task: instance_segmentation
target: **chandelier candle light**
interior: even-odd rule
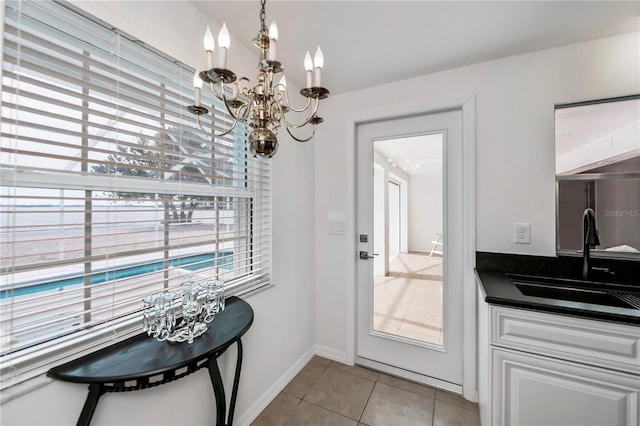
[[[308,50],[304,58],[304,66],[306,74],[306,86],[299,93],[307,99],[306,106],[296,109],[290,104],[284,73],[276,84],[275,77],[285,70],[277,59],[278,28],[274,20],[267,31],[266,23],[265,0],[261,0],[261,8],[260,15],[261,29],[253,41],[254,45],[260,49],[260,57],[258,65],[258,77],[255,83],[246,77],[238,77],[231,71],[227,69],[227,55],[231,40],[225,22],[218,36],[218,61],[214,61],[215,41],[208,25],[204,37],[204,44],[208,70],[195,73],[193,81],[195,89],[195,103],[186,108],[196,116],[197,126],[202,129],[200,116],[209,113],[208,109],[201,104],[201,88],[207,82],[213,94],[222,101],[233,119],[233,123],[227,130],[220,134],[214,132],[214,136],[223,136],[231,132],[238,123],[244,123],[252,129],[248,139],[250,151],[254,157],[271,158],[278,150],[278,141],[276,135],[280,127],[284,127],[294,140],[301,142],[309,141],[315,134],[317,125],[323,122],[323,118],[317,116],[319,101],[328,97],[330,91],[321,86],[321,74],[325,59],[319,46],[312,61]],[[285,114],[291,111],[298,113],[308,112],[308,116],[301,123],[290,123]],[[309,124],[313,126],[312,134],[304,139],[293,135],[292,129],[304,127]]]

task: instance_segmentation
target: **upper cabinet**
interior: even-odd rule
[[[640,260],[640,94],[622,97],[559,105],[555,106],[555,121],[556,178],[557,186],[557,252],[561,255],[580,254],[584,246],[583,213],[588,208],[594,210],[599,243],[591,250],[592,256],[627,258]]]

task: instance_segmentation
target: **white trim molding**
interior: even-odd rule
[[[463,366],[462,394],[465,399],[477,402],[477,365],[476,348],[477,344],[476,283],[474,274],[476,245],[476,199],[475,195],[476,167],[475,147],[476,141],[475,93],[463,96],[421,103],[362,112],[348,120],[352,152],[353,166],[351,180],[354,202],[351,219],[356,224],[355,193],[356,154],[356,129],[358,125],[369,122],[450,110],[462,110],[463,149],[463,248]],[[347,364],[355,364],[357,358],[356,349],[357,307],[356,291],[357,275],[356,261],[355,257],[349,266],[354,285],[348,286],[346,296],[347,304],[350,308],[347,314],[348,327],[347,334]],[[348,242],[347,252],[356,253],[356,234]]]

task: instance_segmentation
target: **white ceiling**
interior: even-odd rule
[[[334,95],[493,59],[640,30],[640,2],[634,1],[367,1],[266,0],[266,26],[275,20],[279,28],[278,57],[285,67],[287,79],[302,88],[305,84],[303,61],[306,50],[313,56],[317,45],[321,45],[325,61],[322,82]],[[258,0],[245,1],[191,0],[193,4],[218,25],[225,21],[232,36],[251,50],[258,51],[251,42],[260,29]],[[430,152],[431,146],[420,139],[375,144],[404,169],[409,157],[414,165],[406,170],[411,174],[422,174],[428,168],[415,169],[415,165],[435,158],[440,160],[441,154]]]
[[[436,172],[441,174],[443,167],[443,135],[440,133],[435,134],[421,135],[394,139],[378,140],[374,141],[374,150],[380,153],[391,166],[388,168],[392,171],[395,169],[404,171],[407,175],[412,176],[432,174]]]
[[[279,27],[278,58],[286,69],[287,79],[304,88],[303,57],[308,49],[313,57],[317,44],[321,46],[324,56],[323,84],[334,94],[355,90],[502,57],[640,30],[640,2],[634,1],[311,1],[304,0],[290,1],[268,0],[266,5],[267,27],[273,19]],[[252,40],[259,30],[259,0],[245,1],[190,0],[194,5],[220,26],[224,20],[234,38],[253,50]]]

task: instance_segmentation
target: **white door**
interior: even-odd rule
[[[356,362],[360,364],[459,393],[462,389],[462,331],[463,243],[462,110],[453,110],[357,125],[357,223],[358,237]],[[406,202],[400,202],[408,208],[407,224],[408,253],[399,253],[401,263],[398,267],[390,263],[381,277],[379,267],[374,272],[374,248],[389,247],[389,242],[374,241],[374,225],[378,225],[377,239],[387,237],[389,220],[376,217],[390,197],[379,190],[381,169],[388,174],[400,175],[407,181]],[[437,232],[443,235],[442,255],[428,255]],[[411,145],[432,155],[430,161],[402,151]],[[420,338],[421,325],[425,336],[436,334],[437,338]],[[381,222],[386,222],[387,233],[379,232]],[[423,167],[423,173],[413,173],[412,168]],[[393,147],[398,147],[399,156],[393,157]]]

